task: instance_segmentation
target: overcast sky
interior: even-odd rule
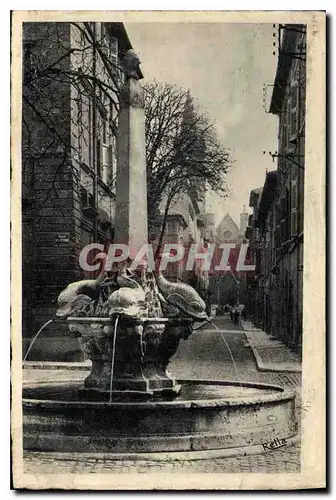
[[[263,104],[262,84],[273,84],[276,68],[276,56],[272,55],[273,26],[269,24],[179,23],[125,23],[133,47],[138,53],[142,62],[141,67],[146,81],[156,80],[175,84],[190,90],[195,102],[207,110],[215,124],[222,144],[231,151],[236,161],[232,170],[227,179],[231,192],[227,200],[223,201],[213,197],[209,200],[207,211],[216,213],[217,224],[228,210],[237,223],[244,204],[248,206],[249,194],[252,189],[263,185],[266,169],[273,170],[276,166],[269,155],[263,155],[263,150],[277,150],[277,121],[275,116],[266,113]],[[273,87],[268,87],[268,101]]]

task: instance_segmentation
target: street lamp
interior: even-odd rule
[[[288,160],[292,162],[293,164],[302,169],[305,167],[295,160],[294,159],[293,155],[291,154],[285,155],[287,154],[279,154],[276,150],[274,154],[270,151],[267,153],[272,157],[273,163],[275,158],[283,158]],[[303,155],[295,155],[299,158],[305,156]],[[267,151],[263,151],[264,156],[266,152]]]

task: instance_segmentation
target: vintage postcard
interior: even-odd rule
[[[11,97],[12,223],[12,355],[11,366],[12,394],[11,428],[14,487],[27,489],[136,490],[287,490],[326,487],[325,386],[325,13],[272,11],[227,12],[17,11],[12,13]]]

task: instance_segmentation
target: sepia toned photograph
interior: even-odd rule
[[[12,17],[12,368],[12,452],[14,487],[33,489],[277,489],[320,488],[325,486],[325,315],[324,238],[325,224],[325,12],[121,12],[87,12],[15,11]]]

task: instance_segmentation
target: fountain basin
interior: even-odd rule
[[[133,400],[115,400],[111,402],[94,399],[95,395],[82,390],[82,382],[70,382],[56,383],[46,382],[31,384],[23,388],[23,445],[25,450],[44,452],[81,453],[105,453],[112,454],[117,458],[127,454],[146,454],[184,452],[195,452],[207,450],[232,450],[239,447],[244,449],[269,443],[275,443],[274,447],[282,446],[297,433],[297,425],[295,415],[295,394],[273,385],[224,381],[198,380],[178,380],[181,390],[175,400],[165,400],[162,396],[149,401]]]

